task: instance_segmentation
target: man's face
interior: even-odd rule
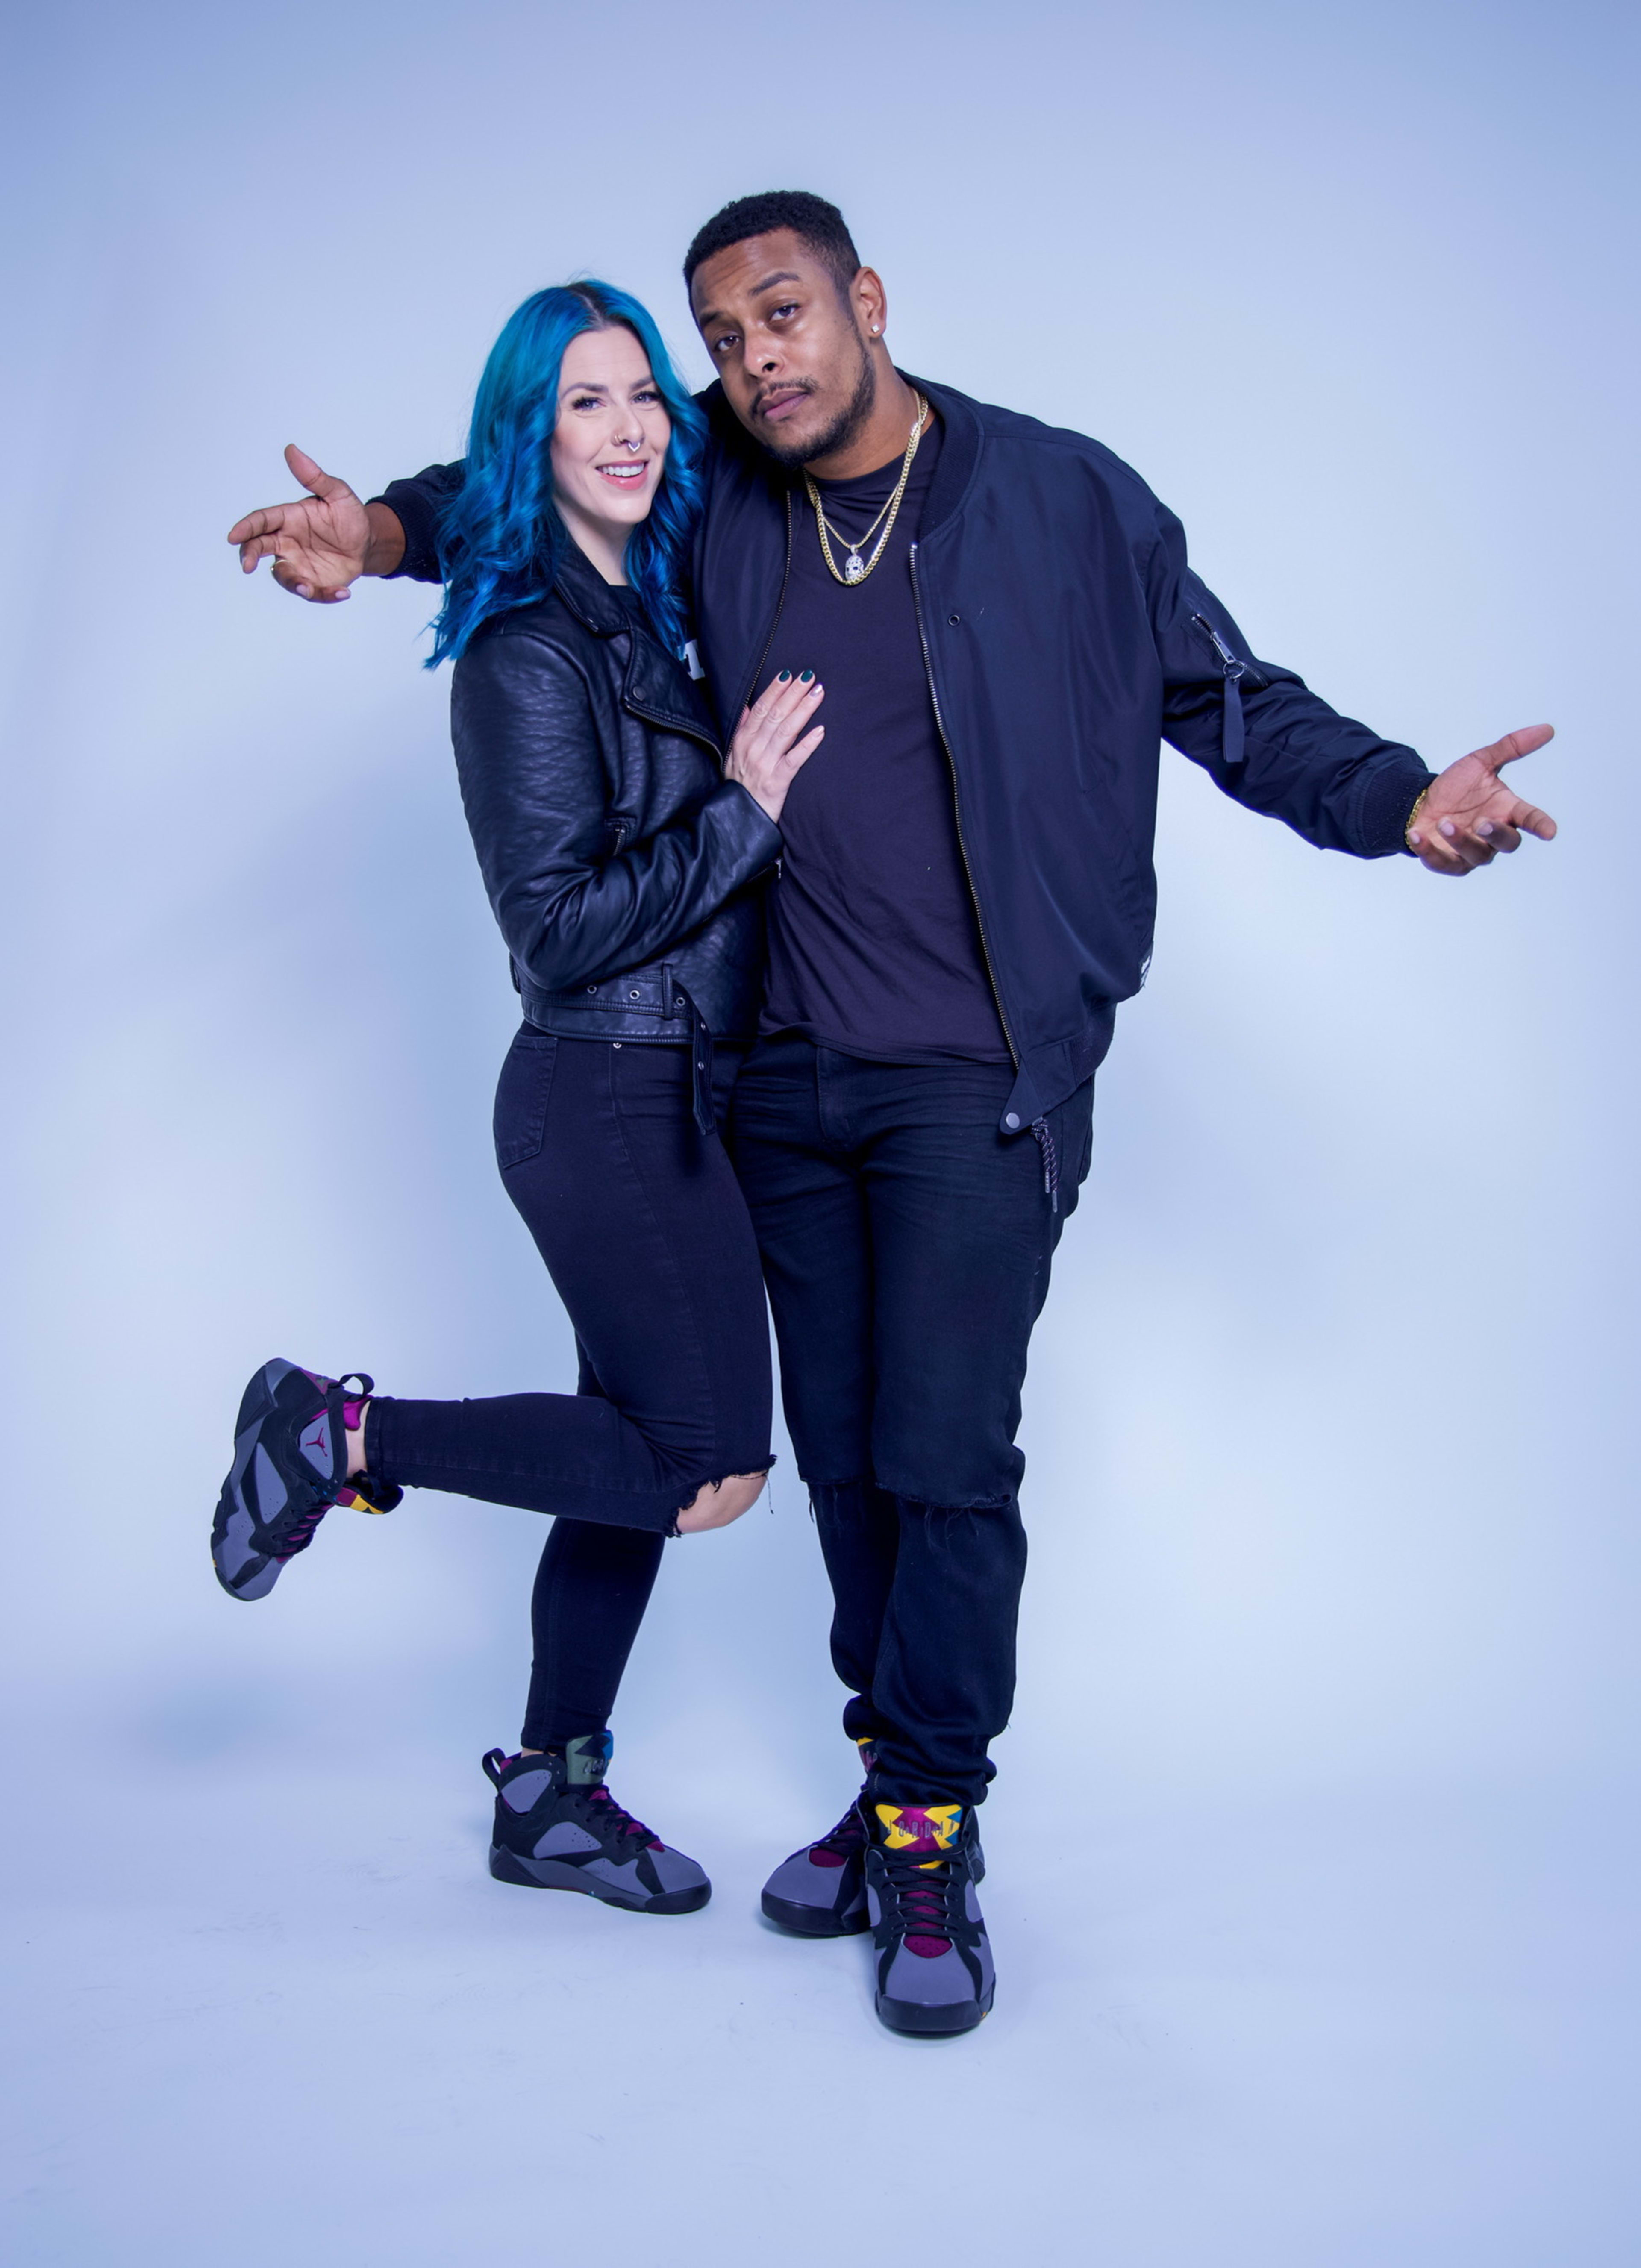
[[[872,270],[863,270],[851,294],[842,293],[829,268],[791,231],[781,230],[729,247],[702,263],[691,281],[692,311],[728,400],[743,424],[780,462],[795,466],[824,459],[847,446],[871,416],[876,389],[865,328],[865,300],[875,302],[882,290]]]

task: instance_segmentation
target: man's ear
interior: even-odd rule
[[[870,267],[863,267],[857,273],[850,290],[849,297],[851,306],[869,338],[881,338],[887,329],[887,293],[880,276]]]

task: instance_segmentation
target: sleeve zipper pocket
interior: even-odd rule
[[[1199,612],[1190,619],[1204,633],[1222,667],[1224,685],[1221,760],[1227,770],[1239,770],[1246,760],[1246,735],[1240,687],[1249,667],[1227,647],[1209,618]]]

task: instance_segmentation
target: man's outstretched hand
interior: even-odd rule
[[[1514,732],[1451,764],[1433,780],[1409,824],[1408,844],[1430,871],[1459,876],[1490,863],[1498,853],[1515,851],[1525,834],[1547,842],[1556,837],[1556,827],[1549,815],[1515,795],[1499,777],[1503,766],[1542,747],[1554,735],[1550,725],[1539,725]]]
[[[348,598],[351,583],[362,574],[390,572],[402,550],[402,533],[395,516],[382,506],[366,507],[345,482],[330,475],[292,443],[283,452],[288,468],[311,495],[298,501],[252,512],[231,527],[226,540],[239,548],[242,571],[250,574],[263,556],[272,556],[274,580],[299,597],[318,603],[334,603]]]

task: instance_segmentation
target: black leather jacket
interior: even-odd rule
[[[719,1038],[750,1039],[755,1032],[762,976],[762,879],[773,871],[783,844],[780,831],[743,787],[723,778],[713,724],[694,683],[572,546],[548,598],[488,622],[454,667],[452,696],[453,734],[463,801],[489,896],[510,953],[526,1019],[559,1035],[688,1043],[702,1024]]]

